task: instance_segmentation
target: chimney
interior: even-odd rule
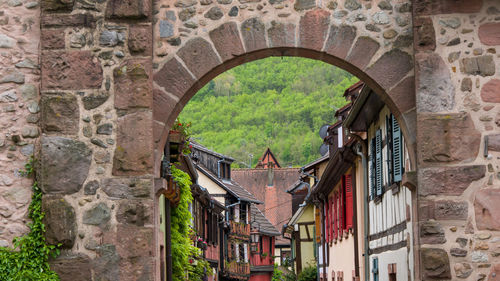
[[[267,163],[268,173],[268,182],[267,186],[270,187],[274,186],[274,163],[270,161]]]

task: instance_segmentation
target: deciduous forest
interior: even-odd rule
[[[254,166],[267,147],[271,148],[283,167],[304,165],[320,156],[319,149],[322,141],[318,133],[321,125],[334,123],[334,111],[346,104],[343,94],[346,88],[358,81],[356,77],[341,69],[322,62],[303,58],[285,57],[273,57],[244,64],[221,74],[202,88],[186,106],[179,117],[182,122],[192,122],[191,129],[192,137],[198,142],[213,150],[236,158],[233,167],[247,167],[250,163]]]

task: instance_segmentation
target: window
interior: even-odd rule
[[[247,213],[246,208],[247,210],[247,205],[242,203],[241,205],[240,203],[239,216],[239,220],[241,223],[245,223],[247,222],[246,217],[247,217]]]
[[[376,132],[375,137],[371,139],[370,152],[370,170],[371,192],[371,198],[372,200],[379,197],[383,194],[383,167],[382,144],[382,134],[380,128]]]
[[[273,255],[272,247],[273,243],[273,238],[271,237],[269,237],[269,256]]]
[[[231,179],[230,163],[221,162],[219,164],[219,177],[223,179]]]
[[[391,263],[393,264],[388,264],[388,273],[389,281],[396,281],[397,279],[397,264],[395,263]]]
[[[245,256],[245,249],[244,244],[239,244],[238,251],[239,249],[239,262],[244,262],[246,261]]]

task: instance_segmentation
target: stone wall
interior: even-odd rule
[[[41,127],[40,164],[38,176],[44,193],[43,208],[46,213],[47,239],[49,243],[62,243],[63,254],[51,264],[64,280],[152,280],[154,271],[153,196],[152,162],[153,157],[152,126],[152,5],[150,1],[129,1],[43,0],[41,7]]]
[[[40,16],[39,4],[35,1],[8,0],[0,2],[0,246],[11,246],[12,239],[27,232],[27,212],[31,197],[31,189],[32,181],[21,176],[19,172],[28,161],[33,152],[41,131],[38,127],[39,113],[38,95],[40,82],[39,56]]]
[[[499,207],[500,197],[499,142],[500,120],[500,3],[496,1],[430,1],[420,0],[414,2],[414,9],[417,109],[417,151],[419,162],[418,180],[421,262],[421,271],[423,279],[443,279],[496,280],[494,272],[498,275],[500,268],[500,211]]]

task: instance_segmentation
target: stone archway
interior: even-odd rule
[[[73,278],[77,270],[84,280],[106,278],[112,280],[154,280],[155,248],[154,189],[161,186],[159,163],[168,128],[182,108],[203,85],[220,73],[244,62],[271,56],[300,56],[324,61],[352,72],[374,89],[398,117],[412,149],[412,160],[418,168],[418,218],[422,223],[434,218],[439,233],[417,233],[416,247],[423,246],[422,258],[437,256],[444,261],[439,278],[452,278],[460,273],[451,273],[450,262],[500,262],[495,251],[489,256],[478,245],[478,252],[463,258],[463,250],[440,242],[445,237],[468,239],[485,248],[481,239],[488,239],[489,227],[500,230],[492,213],[496,213],[498,190],[489,187],[498,183],[498,168],[492,163],[498,156],[498,116],[493,115],[500,102],[494,93],[499,88],[498,69],[500,6],[496,0],[443,0],[437,1],[415,0],[372,1],[358,0],[159,0],[101,1],[41,1],[40,32],[32,31],[30,46],[40,41],[40,73],[36,70],[29,74],[29,83],[40,88],[40,183],[43,190],[49,228],[49,242],[64,242],[65,255],[56,260],[56,269],[66,278]],[[16,56],[32,50],[23,49],[24,37],[17,41],[2,37],[2,49],[16,44]],[[24,69],[21,63],[14,76],[2,74],[2,83],[14,87],[25,81],[16,79]],[[422,276],[433,275],[433,265],[423,264],[420,268]],[[473,264],[473,268],[483,274],[490,269]],[[483,157],[478,149],[487,147],[491,155]],[[470,264],[462,265],[461,272],[465,276]],[[8,9],[26,9],[22,4]],[[459,225],[459,220],[468,220],[465,226]],[[483,143],[487,136],[491,136],[490,143]]]
[[[290,8],[295,14],[288,19],[281,18],[275,14],[266,21],[251,13],[249,18],[241,17],[236,21],[210,24],[211,29],[205,28],[195,36],[189,36],[181,46],[169,46],[167,58],[155,57],[158,67],[154,75],[153,111],[155,124],[154,133],[157,152],[163,147],[168,133],[168,129],[189,99],[204,85],[224,71],[246,62],[271,56],[298,56],[320,60],[340,67],[356,75],[378,93],[403,125],[404,132],[412,149],[411,160],[416,164],[415,149],[415,132],[408,129],[407,123],[414,124],[416,118],[413,61],[412,36],[410,27],[396,27],[397,31],[392,28],[385,37],[391,37],[392,41],[388,41],[381,34],[375,35],[365,25],[363,21],[336,24],[335,20],[331,20],[332,14],[328,9],[314,9],[307,11],[295,11]],[[381,10],[374,15],[386,15],[388,23],[397,22]],[[399,9],[408,15],[409,10],[404,10],[405,3],[400,3]],[[156,34],[155,38],[161,39],[161,35]],[[214,8],[207,7],[208,13]],[[186,9],[180,8],[180,13]]]

